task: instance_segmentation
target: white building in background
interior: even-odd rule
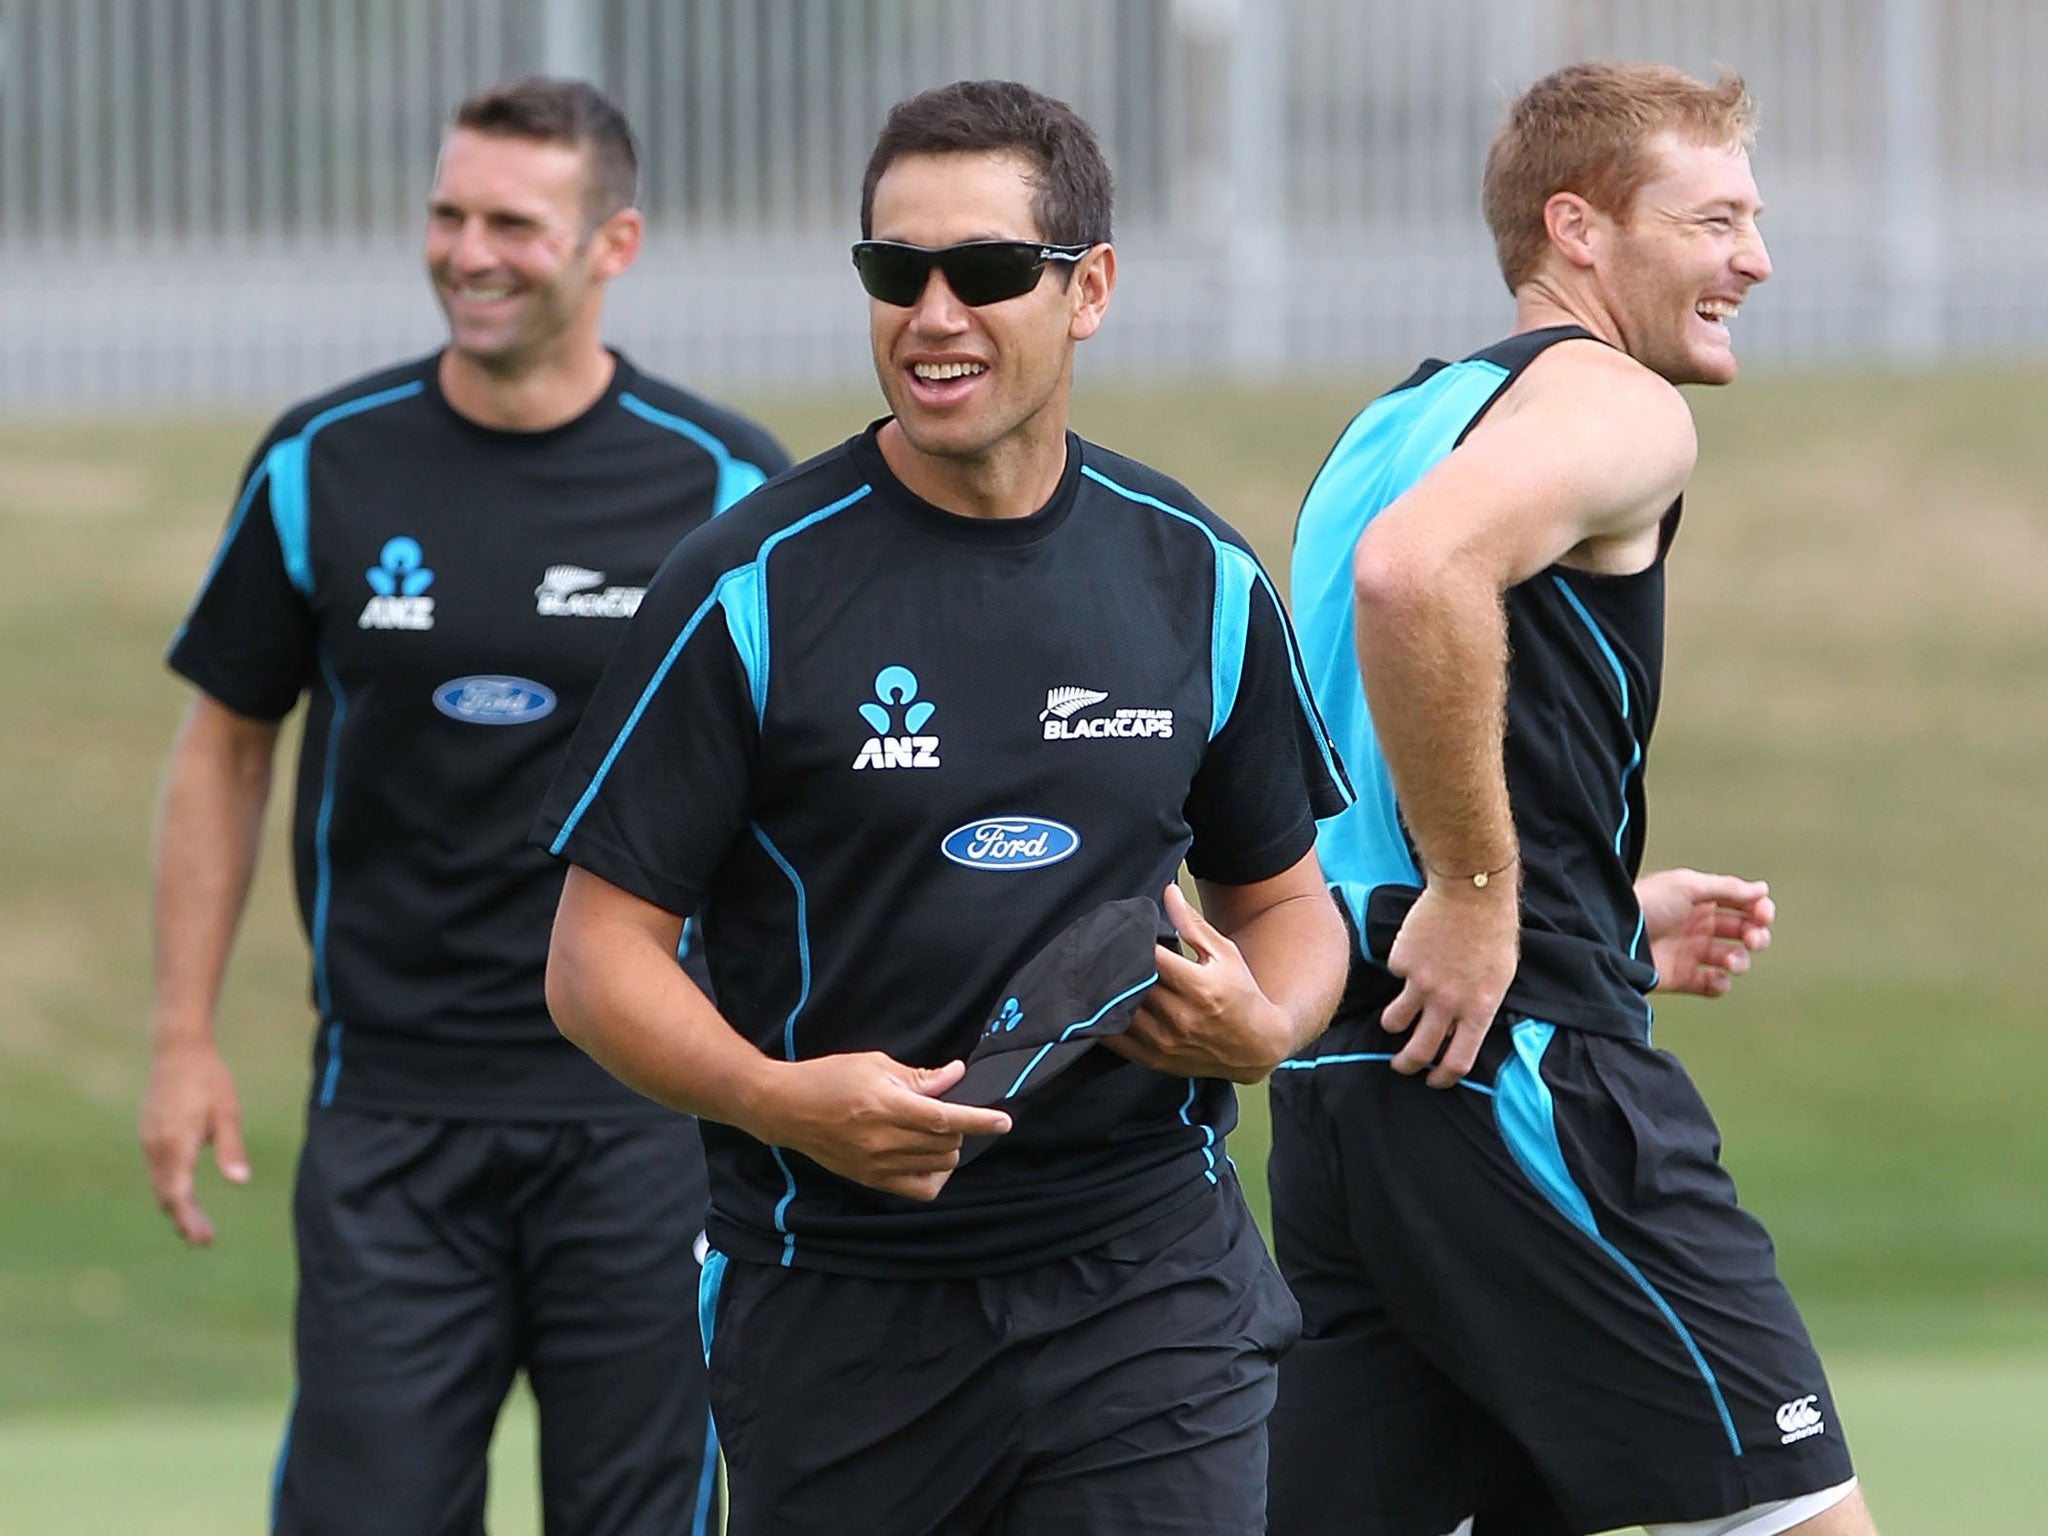
[[[858,383],[868,375],[863,310],[848,262],[864,155],[889,103],[924,86],[968,75],[1013,75],[1067,98],[1097,125],[1119,179],[1119,315],[1088,354],[1091,371],[1134,375],[1351,373],[1493,336],[1510,313],[1476,208],[1480,158],[1506,96],[1571,57],[1656,57],[1706,75],[1723,63],[1746,74],[1764,110],[1758,164],[1777,275],[1740,321],[1752,358],[1903,363],[2048,351],[2048,91],[2048,5],[2039,0],[0,0],[0,410],[263,408],[439,338],[418,266],[418,226],[441,121],[477,85],[529,71],[588,74],[621,100],[643,138],[648,249],[609,307],[614,336],[648,365],[721,389]]]

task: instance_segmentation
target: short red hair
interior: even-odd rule
[[[1625,220],[1637,194],[1656,169],[1647,146],[1665,131],[1697,144],[1754,147],[1756,108],[1741,76],[1724,70],[1712,86],[1674,68],[1654,63],[1585,62],[1566,66],[1541,79],[1515,100],[1488,148],[1481,199],[1503,277],[1512,293],[1533,275],[1549,242],[1543,208],[1557,192],[1575,193],[1609,216]]]

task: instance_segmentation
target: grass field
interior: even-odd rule
[[[1669,686],[1650,771],[1653,857],[1765,875],[1780,901],[1778,944],[1730,1002],[1664,1009],[1657,1038],[1684,1056],[1720,1115],[1735,1176],[1776,1235],[1784,1268],[1832,1362],[1872,1502],[1889,1536],[2040,1532],[2048,1466],[2048,1049],[2039,1003],[2048,990],[2048,771],[2048,634],[2039,593],[2048,569],[2048,442],[2035,425],[2048,376],[2012,373],[1897,379],[1761,378],[1697,399],[1704,453],[1673,567]],[[0,1534],[255,1529],[289,1382],[286,1206],[309,1041],[305,970],[275,824],[220,1025],[242,1089],[257,1179],[241,1192],[203,1181],[222,1236],[209,1253],[183,1253],[151,1206],[132,1141],[148,987],[145,869],[157,774],[185,695],[157,658],[207,560],[257,422],[0,426],[0,784],[0,1411]],[[1170,469],[1251,534],[1277,568],[1300,489],[1369,385],[1284,391],[1084,394],[1077,421],[1090,435]],[[861,424],[874,407],[851,400],[757,405],[795,451],[810,452]],[[532,1528],[524,1420],[505,1434],[497,1532]],[[1256,1102],[1235,1151],[1248,1174],[1261,1163]]]

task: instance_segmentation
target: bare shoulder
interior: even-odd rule
[[[1502,422],[1531,415],[1573,448],[1592,450],[1592,457],[1632,460],[1642,470],[1675,477],[1674,495],[1692,469],[1697,453],[1697,437],[1690,409],[1681,392],[1664,378],[1618,349],[1594,340],[1573,340],[1549,347],[1530,364],[1495,408]]]
[[[1619,351],[1592,340],[1572,340],[1550,346],[1523,371],[1459,444],[1369,524],[1358,545],[1358,560],[1391,564],[1408,553],[1426,568],[1451,557],[1474,561],[1502,590],[1558,562],[1618,575],[1643,568],[1656,558],[1659,522],[1688,482],[1698,445],[1688,406],[1668,382]]]
[[[1677,388],[1621,351],[1592,340],[1576,340],[1555,344],[1532,362],[1467,441],[1493,437],[1495,449],[1513,449],[1525,462],[1541,464],[1540,476],[1555,483],[1577,514],[1579,538],[1596,546],[1583,551],[1595,565],[1633,564],[1642,554],[1635,546],[1683,491],[1697,459],[1698,441],[1689,406]]]

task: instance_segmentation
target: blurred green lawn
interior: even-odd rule
[[[2048,442],[2036,425],[2048,375],[1980,372],[1923,379],[1763,377],[1696,398],[1703,456],[1673,565],[1668,690],[1650,771],[1653,857],[1769,877],[1781,909],[1776,946],[1730,1001],[1661,1009],[1657,1040],[1683,1055],[1721,1117],[1730,1169],[1776,1236],[1784,1269],[1833,1363],[1872,1501],[1889,1534],[2039,1530],[2048,1427],[2048,1039],[2039,1021],[2048,968],[2046,621]],[[257,1522],[289,1379],[287,1201],[310,1038],[304,962],[275,822],[220,1026],[243,1092],[257,1180],[242,1192],[201,1180],[221,1238],[209,1253],[183,1253],[150,1203],[133,1142],[148,986],[146,851],[159,771],[185,692],[158,660],[223,525],[234,479],[261,423],[0,425],[0,784],[0,1460],[0,1531],[246,1529]],[[1298,495],[1371,382],[1340,388],[1084,393],[1076,421],[1087,434],[1171,471],[1252,535],[1279,575]],[[755,403],[801,456],[859,427],[877,407],[852,400]],[[1261,1198],[1262,1106],[1253,1096],[1234,1152]],[[500,1477],[515,1506],[528,1473]]]

